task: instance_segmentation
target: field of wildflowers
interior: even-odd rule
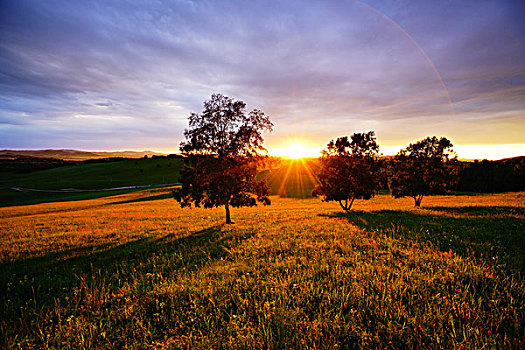
[[[351,214],[342,213],[336,203],[324,203],[317,199],[291,199],[272,197],[272,206],[234,209],[232,213],[233,225],[224,225],[224,209],[181,209],[164,188],[90,200],[0,208],[0,348],[99,348],[185,348],[198,349],[221,348],[335,348],[448,348],[496,349],[525,347],[525,192],[472,196],[427,196],[421,208],[415,209],[411,199],[393,199],[387,195],[380,195],[368,201],[356,201]]]

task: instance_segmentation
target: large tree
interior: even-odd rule
[[[402,150],[391,160],[389,185],[391,193],[395,198],[406,197],[412,197],[415,202],[415,206],[419,207],[424,196],[427,195],[444,193],[452,188],[456,182],[457,176],[457,162],[451,141],[444,137],[438,138],[433,136],[409,145],[408,147]]]
[[[256,205],[256,200],[266,205],[270,203],[269,196],[269,190],[264,180],[260,181],[256,179],[258,167],[265,158],[260,152],[265,151],[263,144],[262,132],[272,130],[273,125],[268,118],[262,111],[255,109],[246,114],[246,103],[218,94],[212,94],[211,99],[204,102],[204,109],[201,114],[191,113],[189,117],[189,128],[184,131],[186,141],[181,143],[180,149],[185,159],[185,166],[181,173],[181,179],[182,185],[179,191],[174,192],[174,197],[180,202],[181,208],[193,204],[197,207],[203,206],[209,208],[221,206],[225,207],[227,224],[231,224],[230,207],[251,206]]]
[[[315,196],[322,196],[324,201],[337,201],[343,210],[348,211],[350,210],[355,199],[369,199],[373,197],[379,188],[380,184],[380,169],[377,158],[379,151],[379,147],[375,140],[374,131],[366,133],[356,133],[352,135],[350,139],[346,136],[331,141],[323,151],[320,161],[320,166],[317,176],[319,183],[314,190],[312,194]]]

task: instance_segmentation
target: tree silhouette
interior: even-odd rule
[[[455,185],[457,177],[457,162],[451,141],[443,137],[439,139],[433,136],[409,145],[406,149],[401,150],[392,160],[390,165],[391,173],[389,184],[391,193],[395,198],[406,197],[412,197],[415,201],[415,206],[419,207],[424,196],[432,194],[439,194],[444,193]]]
[[[377,160],[379,148],[375,140],[374,131],[366,133],[356,133],[351,136],[351,140],[346,136],[338,138],[335,142],[333,140],[329,142],[326,149],[322,151],[322,156],[320,160],[320,167],[317,175],[319,183],[311,194],[314,196],[322,196],[324,201],[337,201],[343,210],[348,211],[350,210],[355,199],[369,199],[373,197],[377,191],[380,185],[380,168]]]
[[[459,179],[457,189],[458,191],[481,192],[496,192],[521,191],[525,191],[525,156],[511,158],[494,161],[485,160],[481,161],[476,160],[473,162],[463,162],[459,174]]]
[[[192,204],[198,207],[212,208],[224,205],[226,213],[226,223],[231,225],[230,207],[252,206],[256,205],[256,200],[266,205],[270,204],[269,196],[269,190],[264,180],[256,181],[257,170],[264,158],[259,152],[264,151],[262,132],[272,130],[273,125],[263,112],[255,109],[246,114],[244,102],[234,100],[220,94],[212,94],[211,99],[204,102],[204,110],[201,114],[191,113],[189,117],[189,128],[184,131],[186,142],[182,142],[180,148],[185,160],[185,166],[181,173],[182,188],[174,193],[175,198],[183,208]]]

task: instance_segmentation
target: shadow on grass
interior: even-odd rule
[[[108,205],[111,204],[111,205],[116,204],[124,204],[133,203],[144,202],[160,200],[165,199],[173,198],[173,195],[170,193],[166,193],[162,194],[156,195],[146,197],[129,200],[119,201],[108,203]]]
[[[117,190],[113,191],[90,192],[68,193],[53,193],[31,192],[21,192],[10,189],[0,189],[0,207],[6,207],[19,206],[32,205],[44,203],[65,202],[70,202],[101,198],[105,197],[125,194],[142,190],[142,189]]]
[[[344,217],[365,231],[384,234],[389,237],[420,242],[429,242],[437,249],[444,252],[452,251],[464,257],[471,257],[492,264],[499,264],[504,263],[507,267],[525,272],[525,218],[516,216],[524,211],[521,207],[434,207],[427,209],[455,214],[465,214],[461,216],[435,215],[427,212],[411,212],[396,210],[384,210],[368,212],[362,211],[353,211],[349,213],[336,213],[328,217]]]
[[[496,206],[464,206],[462,207],[427,207],[428,210],[438,211],[454,215],[478,216],[485,217],[518,217],[525,218],[525,207]]]
[[[222,224],[181,237],[172,234],[159,238],[145,238],[114,246],[107,244],[73,249],[40,257],[30,258],[0,264],[0,320],[17,319],[21,309],[27,305],[38,306],[38,308],[52,307],[54,300],[70,293],[72,287],[78,286],[80,277],[94,276],[97,272],[111,284],[116,283],[120,284],[135,274],[146,274],[152,270],[151,262],[156,257],[169,260],[169,264],[163,264],[169,268],[168,273],[181,269],[192,271],[204,267],[208,262],[225,257],[227,251],[252,235],[250,232],[236,232],[232,230],[222,231]],[[129,271],[121,274],[122,270]]]

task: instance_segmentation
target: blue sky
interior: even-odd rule
[[[245,101],[249,109],[260,108],[268,114],[275,125],[274,132],[264,137],[269,150],[286,147],[288,143],[299,142],[314,149],[322,149],[331,138],[374,129],[384,153],[394,153],[409,143],[431,135],[446,136],[452,140],[461,158],[497,158],[525,154],[525,7],[522,1],[245,1],[56,1],[0,0],[0,148],[22,149],[71,148],[90,150],[155,150],[167,152],[177,151],[190,112],[201,112],[203,101],[217,92]]]

